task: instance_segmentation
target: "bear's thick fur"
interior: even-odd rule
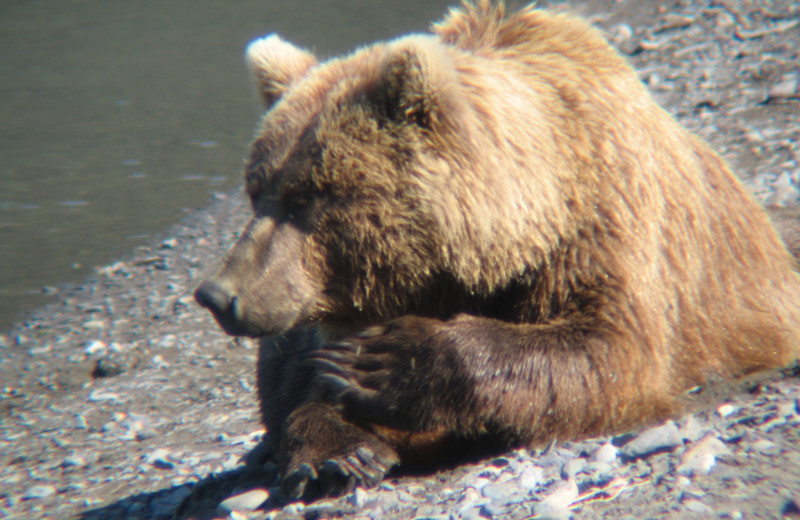
[[[800,353],[800,280],[793,260],[762,209],[717,154],[658,107],[630,67],[589,24],[568,15],[530,8],[506,16],[503,7],[483,2],[456,9],[428,35],[414,35],[374,45],[320,64],[311,54],[273,36],[251,43],[247,57],[266,106],[246,167],[246,186],[255,215],[218,275],[198,288],[197,298],[229,333],[263,337],[259,376],[263,416],[279,460],[286,497],[338,492],[352,484],[375,485],[392,465],[436,461],[463,443],[487,446],[526,445],[626,429],[673,414],[680,394],[692,386],[791,363]]]

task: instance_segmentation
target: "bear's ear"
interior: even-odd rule
[[[247,65],[264,103],[265,108],[269,108],[291,87],[292,83],[299,79],[311,68],[317,64],[316,58],[310,53],[283,40],[274,34],[263,38],[255,40],[248,45],[245,55]]]
[[[456,101],[454,91],[457,83],[454,65],[446,47],[433,36],[414,35],[397,40],[389,45],[387,57],[379,82],[376,101],[382,104],[387,117],[392,120],[412,122],[424,127],[429,127],[443,119]]]

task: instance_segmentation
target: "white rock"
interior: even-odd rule
[[[602,446],[592,455],[591,460],[593,462],[602,462],[610,464],[616,461],[618,453],[618,449],[610,442],[607,442]]]
[[[534,465],[528,465],[521,471],[519,478],[519,486],[524,490],[530,490],[541,483],[544,477],[544,473],[542,468]]]
[[[682,475],[686,475],[707,474],[715,464],[717,457],[731,455],[730,449],[719,439],[713,435],[709,435],[692,445],[681,457],[681,462],[676,471]]]
[[[115,401],[119,401],[121,397],[117,394],[112,392],[104,392],[100,390],[96,390],[91,392],[88,397],[89,401],[94,402]]]
[[[565,510],[578,498],[578,489],[576,481],[570,478],[559,486],[545,497],[542,501],[534,505],[533,512],[539,514]]]
[[[222,516],[228,515],[237,511],[254,511],[268,500],[269,496],[269,492],[265,489],[255,489],[232,496],[226,499],[219,504],[217,508],[217,513]]]
[[[737,409],[734,405],[728,403],[721,405],[717,408],[717,412],[723,419],[730,415],[734,413]]]
[[[22,498],[25,500],[37,499],[46,498],[55,494],[56,490],[54,486],[50,485],[38,485],[30,487],[23,495]]]
[[[347,498],[347,502],[352,505],[358,508],[362,508],[366,503],[369,497],[367,491],[359,487],[357,487]]]
[[[106,344],[103,341],[95,340],[87,343],[84,348],[84,352],[87,356],[91,356],[97,354],[104,354],[107,348]]]
[[[685,509],[694,513],[706,515],[710,515],[713,511],[710,507],[699,501],[695,500],[688,500],[683,503]]]
[[[676,425],[673,421],[668,421],[660,426],[652,428],[643,432],[623,447],[623,453],[629,457],[644,457],[658,451],[669,450],[674,448],[683,444],[683,439]]]

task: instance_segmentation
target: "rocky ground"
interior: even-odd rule
[[[653,428],[622,436],[556,443],[543,450],[519,450],[491,459],[429,475],[392,478],[378,488],[312,504],[278,505],[268,485],[243,495],[243,458],[262,436],[254,397],[256,344],[226,337],[190,297],[194,287],[232,243],[248,216],[244,200],[237,194],[220,194],[210,207],[187,218],[150,247],[138,249],[129,259],[102,268],[81,287],[44,289],[56,293],[60,302],[39,310],[0,337],[0,518],[167,519],[195,488],[214,478],[236,498],[220,507],[216,515],[229,518],[422,518],[463,519],[699,517],[740,518],[800,517],[800,376],[793,370],[744,385],[743,390],[717,399],[699,398],[713,404]],[[598,0],[583,9],[632,61],[656,97],[682,122],[713,143],[766,205],[797,206],[800,178],[800,5],[790,0],[767,2],[736,0],[609,2]],[[213,517],[215,507],[204,510],[193,505],[200,516]]]

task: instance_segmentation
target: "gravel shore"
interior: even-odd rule
[[[264,433],[258,419],[255,385],[256,342],[225,337],[206,312],[195,305],[190,295],[198,281],[211,272],[249,218],[246,203],[239,193],[219,194],[208,208],[188,217],[151,246],[138,249],[130,258],[101,268],[79,288],[54,289],[60,302],[41,309],[0,336],[0,518],[167,519],[198,485],[237,496],[217,509],[215,500],[188,503],[189,510],[204,518],[427,518],[431,519],[614,518],[800,518],[800,371],[792,370],[748,383],[716,400],[701,394],[697,411],[648,429],[621,436],[555,443],[543,450],[517,450],[491,459],[427,475],[392,477],[378,488],[311,504],[279,505],[268,482],[249,493],[243,459]],[[640,2],[595,2],[605,10],[585,11],[629,58],[659,101],[680,121],[712,143],[767,206],[797,206],[800,195],[800,5],[789,0],[756,3],[743,0],[664,1]]]

